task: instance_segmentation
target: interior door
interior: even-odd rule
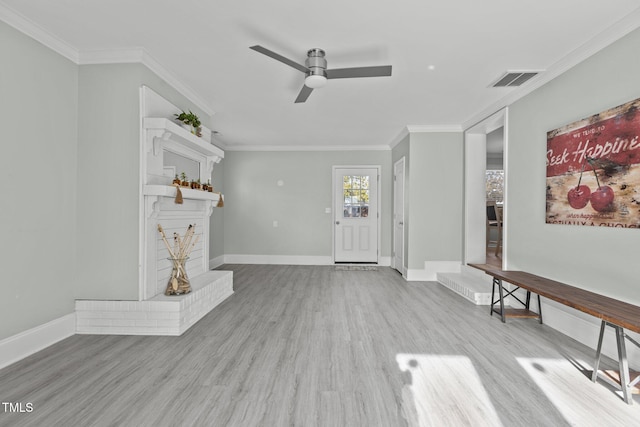
[[[394,268],[404,275],[404,224],[405,220],[404,215],[404,157],[394,164]]]
[[[334,171],[334,262],[378,262],[378,169],[374,167],[354,167],[346,168],[336,167]]]

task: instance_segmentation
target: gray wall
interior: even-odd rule
[[[411,222],[410,224],[411,219],[409,215],[410,209],[410,202],[409,193],[411,185],[410,136],[408,133],[392,150],[392,165],[402,158],[405,157],[404,168],[405,177],[404,184],[404,212],[405,216],[403,229],[404,235],[404,265],[405,271],[408,267],[409,251],[409,241]],[[395,195],[392,194],[392,201],[395,200]]]
[[[73,312],[74,308],[73,287],[75,278],[76,232],[76,201],[77,101],[78,71],[76,65],[0,21],[0,121],[2,133],[0,147],[0,173],[4,184],[0,201],[0,213],[3,225],[2,242],[0,253],[2,276],[0,304],[0,340]]]
[[[235,255],[316,256],[332,256],[332,214],[325,213],[325,208],[332,207],[332,165],[381,165],[381,243],[380,256],[390,256],[391,228],[391,151],[266,151],[262,152],[226,151],[224,161],[224,189],[225,195],[224,220],[224,253]],[[273,220],[278,221],[279,227],[273,228]],[[281,187],[276,184],[280,179],[285,183]]]
[[[396,145],[392,152],[392,163],[405,156],[405,268],[423,270],[425,261],[462,261],[462,243],[463,163],[462,159],[463,143],[463,136],[461,132],[415,132],[409,134]]]
[[[424,269],[424,261],[462,261],[462,245],[463,163],[462,159],[463,145],[463,136],[461,132],[423,132],[410,134],[410,164],[411,184],[409,192],[409,217],[411,232],[409,238],[408,269]]]
[[[630,34],[512,105],[509,109],[509,147],[506,159],[508,179],[506,200],[507,224],[506,244],[509,269],[521,269],[562,281],[636,304],[640,304],[640,263],[637,258],[640,253],[640,230],[557,225],[545,224],[545,212],[546,132],[577,120],[640,97],[640,56],[638,52],[640,45],[640,29]]]
[[[210,260],[224,255],[224,214],[226,209],[224,207],[214,209],[210,221],[210,239],[209,256]],[[222,192],[224,195],[224,170],[225,160],[223,159],[220,163],[216,164],[213,171],[211,183],[214,187],[214,192]]]

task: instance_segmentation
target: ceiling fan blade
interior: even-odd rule
[[[297,63],[285,57],[274,52],[259,45],[256,45],[249,48],[265,55],[277,60],[298,70],[305,73],[309,71],[309,69],[303,65]]]
[[[372,77],[391,76],[392,72],[392,66],[386,66],[357,67],[351,68],[334,69],[326,70],[327,76],[328,79],[347,78]]]
[[[313,90],[313,89],[305,85],[303,85],[303,86],[297,97],[295,101],[295,103],[301,103],[305,102]]]

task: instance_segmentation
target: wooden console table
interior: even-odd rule
[[[634,385],[640,381],[640,375],[631,382],[626,353],[625,338],[640,348],[640,344],[625,333],[624,328],[640,334],[640,307],[586,290],[522,271],[504,271],[486,264],[468,264],[493,277],[493,286],[491,304],[491,315],[495,313],[500,314],[503,323],[507,317],[529,317],[538,318],[542,324],[542,317],[540,301],[541,296],[568,306],[593,316],[601,320],[601,326],[592,378],[593,383],[597,380],[605,326],[609,326],[615,329],[618,354],[618,360],[620,372],[620,385],[625,403],[632,404],[631,390]],[[523,305],[525,309],[505,309],[503,299],[511,295]],[[530,296],[531,292],[537,294],[538,300],[538,314],[529,310]],[[512,293],[521,288],[527,292],[527,300],[523,301]],[[503,281],[514,285],[515,289],[510,290],[504,287]],[[498,291],[498,299],[494,299],[496,287]],[[499,303],[499,309],[493,308]]]

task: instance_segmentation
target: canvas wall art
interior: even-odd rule
[[[548,132],[547,137],[546,168],[546,223],[553,224],[631,228],[640,229],[640,98]]]

